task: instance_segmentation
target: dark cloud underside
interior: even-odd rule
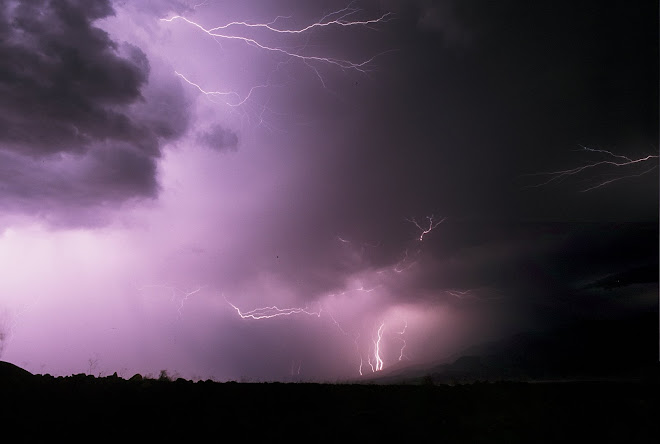
[[[156,163],[163,141],[177,137],[185,131],[188,119],[177,110],[185,108],[183,94],[177,83],[173,89],[154,86],[149,61],[141,48],[115,41],[93,22],[114,13],[110,1],[49,1],[16,2],[1,0],[0,30],[3,34],[0,43],[0,154],[5,164],[13,163],[13,171],[0,176],[0,205],[20,210],[23,205],[15,200],[50,195],[49,204],[55,212],[59,204],[91,205],[109,200],[120,202],[133,197],[154,196],[157,190]],[[61,171],[63,162],[70,165],[71,171]]]
[[[233,151],[237,150],[239,141],[236,133],[229,130],[220,125],[216,124],[207,131],[200,133],[197,138],[198,142],[216,151]]]

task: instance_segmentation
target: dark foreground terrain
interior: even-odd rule
[[[340,442],[416,441],[448,443],[511,442],[539,443],[554,442],[660,442],[659,386],[656,381],[631,382],[476,383],[460,385],[357,385],[195,382],[180,380],[134,378],[127,380],[114,376],[99,378],[83,374],[57,378],[47,375],[33,375],[7,363],[0,363],[0,419],[3,437],[11,436],[13,441],[86,441],[147,440],[151,442],[157,439],[213,442],[266,440],[316,442],[323,441]]]

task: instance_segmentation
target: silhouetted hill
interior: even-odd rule
[[[27,371],[13,364],[4,361],[0,361],[0,384],[5,383],[10,384],[23,383],[27,383],[33,380],[34,375]]]

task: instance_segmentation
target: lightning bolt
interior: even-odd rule
[[[627,167],[632,167],[648,163],[659,157],[658,155],[647,155],[637,158],[633,158],[615,153],[611,151],[602,149],[597,149],[581,146],[583,151],[604,155],[605,159],[587,163],[578,167],[562,170],[529,174],[531,176],[549,176],[549,179],[544,182],[538,184],[525,187],[526,188],[534,188],[544,186],[554,182],[557,182],[568,177],[577,175],[585,171],[599,167],[611,167],[615,169],[621,169]],[[654,170],[658,167],[657,163],[652,166],[639,173],[619,175],[615,178],[602,181],[581,191],[586,192],[603,187],[611,183],[628,178],[639,177],[644,175]]]
[[[458,299],[465,300],[469,299],[482,301],[495,300],[502,299],[502,296],[497,295],[498,291],[491,289],[486,289],[486,293],[485,296],[479,287],[475,289],[461,290],[452,289],[448,290],[444,290],[445,293]],[[492,295],[493,292],[496,295]],[[478,293],[482,293],[481,295]]]
[[[654,166],[638,174],[633,174],[622,176],[612,179],[604,181],[596,185],[580,191],[585,192],[593,190],[607,185],[616,181],[617,181],[629,178],[640,177],[656,169],[658,165],[654,165]],[[656,158],[659,156],[655,156]]]
[[[383,335],[383,329],[386,323],[383,321],[378,329],[377,334],[377,338],[374,342],[374,351],[375,367],[375,371],[379,371],[383,369],[383,361],[380,355],[380,350],[381,342]],[[373,366],[372,369],[373,371]]]
[[[441,219],[434,222],[434,216],[432,215],[425,218],[428,220],[428,227],[423,227],[417,222],[415,218],[407,219],[406,220],[414,224],[421,232],[419,238],[419,242],[423,241],[424,235],[428,234],[433,230],[439,225],[446,220],[446,217],[441,218]]]
[[[361,11],[350,4],[346,7],[329,13],[312,23],[299,28],[285,28],[276,26],[277,21],[288,17],[279,16],[267,23],[251,23],[244,21],[234,21],[208,28],[195,21],[183,16],[177,15],[159,20],[167,23],[182,22],[205,34],[216,41],[236,41],[261,51],[273,53],[282,57],[287,63],[292,60],[296,60],[302,63],[315,73],[315,74],[325,89],[325,81],[318,68],[322,65],[328,65],[346,71],[352,71],[367,74],[374,59],[390,51],[385,51],[368,58],[357,61],[306,53],[307,45],[303,45],[299,50],[292,50],[282,46],[276,46],[265,43],[263,38],[244,36],[240,32],[259,30],[270,36],[306,36],[318,29],[325,28],[338,28],[359,27],[374,29],[375,25],[385,23],[393,19],[394,15],[390,11],[377,17],[364,20],[352,19]],[[270,81],[265,84],[254,85],[244,97],[233,91],[214,91],[202,86],[178,71],[175,74],[212,100],[221,99],[222,102],[231,107],[238,107],[245,104],[251,97],[254,91],[271,86]]]
[[[242,319],[253,319],[257,320],[264,319],[269,319],[281,316],[288,316],[296,314],[303,314],[320,317],[322,309],[319,305],[318,311],[313,311],[306,307],[294,307],[281,309],[276,306],[270,306],[257,308],[249,311],[243,312],[235,305],[232,303],[223,295],[223,297],[228,304],[237,312]]]
[[[355,338],[355,342],[356,350],[358,354],[360,361],[359,367],[358,371],[360,376],[363,376],[362,368],[363,366],[363,360],[361,352],[360,352],[358,340],[360,335],[358,333]]]
[[[308,306],[297,306],[282,308],[276,305],[260,307],[249,310],[243,310],[223,295],[224,300],[238,315],[241,319],[262,320],[299,315],[314,316],[318,318],[327,317],[341,334],[351,338],[357,354],[356,362],[357,366],[357,372],[360,376],[364,376],[365,356],[367,363],[373,373],[384,370],[385,362],[383,351],[387,341],[395,340],[400,342],[399,353],[397,359],[401,361],[409,358],[404,354],[408,343],[405,337],[408,327],[408,321],[404,320],[400,331],[393,331],[387,334],[387,319],[383,319],[367,340],[360,343],[360,332],[345,328],[325,305],[318,303],[318,309],[313,309]],[[427,216],[428,226],[422,226],[414,219],[409,220],[420,230],[419,241],[423,241],[425,236],[440,225],[446,218],[437,219],[433,215]],[[411,261],[409,253],[406,248],[403,258],[391,268],[384,270],[376,271],[377,274],[384,272],[392,272],[401,273],[417,262]],[[324,295],[328,298],[345,296],[353,292],[371,293],[382,285],[378,284],[372,287],[366,287],[362,285],[356,288],[350,288],[339,292]],[[348,246],[356,243],[337,234],[335,237],[337,242]],[[295,374],[295,361],[292,361],[291,374]],[[364,354],[364,348],[369,348]],[[421,253],[418,248],[417,254]]]
[[[245,104],[250,98],[255,90],[263,88],[268,88],[269,84],[258,85],[251,87],[247,95],[242,97],[237,93],[233,91],[208,91],[204,89],[198,84],[190,80],[184,75],[175,70],[175,74],[181,78],[190,85],[195,87],[203,94],[210,98],[211,101],[216,98],[223,98],[222,103],[223,103],[231,107],[238,107]],[[229,101],[231,97],[236,101]]]
[[[373,374],[376,370],[375,370],[372,362],[371,359],[372,348],[370,347],[369,351],[367,357],[368,355],[368,363],[371,369],[371,370]]]
[[[362,377],[364,364],[360,348],[359,341],[360,333],[354,335],[345,330],[332,314],[329,310],[324,310],[320,304],[318,310],[314,311],[306,307],[298,307],[280,308],[276,306],[267,306],[258,308],[248,311],[244,311],[230,301],[223,295],[225,300],[237,313],[242,319],[251,319],[256,320],[271,319],[276,317],[296,315],[300,314],[319,317],[323,314],[327,315],[342,335],[352,336],[359,361],[358,370],[358,374]],[[368,362],[373,372],[382,370],[384,366],[384,362],[381,356],[381,346],[385,324],[384,320],[376,332],[376,339],[372,340],[373,345],[368,354]],[[345,291],[339,295],[354,291],[359,291],[370,292],[375,289],[369,289],[360,288]],[[406,325],[400,334],[404,334],[407,327],[407,322]],[[403,356],[403,347],[401,350],[401,356]],[[405,348],[405,340],[400,338],[404,343]],[[373,364],[371,356],[373,352]]]
[[[2,350],[3,346],[2,342],[13,336],[22,319],[40,303],[41,299],[41,295],[39,295],[36,300],[34,300],[30,303],[22,304],[19,310],[15,314],[9,323],[8,328],[6,335],[2,335],[2,331],[0,331],[0,353]]]
[[[406,264],[407,261],[408,263],[409,258],[408,253],[408,249],[405,249],[404,254],[404,258],[399,261],[392,269],[393,271],[397,273],[401,273],[407,270],[416,264],[416,260]]]
[[[201,291],[202,287],[198,287],[197,289],[190,291],[184,292],[184,295],[180,302],[180,303],[179,307],[177,311],[180,318],[182,315],[182,310],[186,301],[187,301],[189,297]]]
[[[404,350],[407,344],[405,338],[404,340],[403,336],[407,330],[408,324],[406,319],[403,329],[399,332],[396,333],[399,335],[399,339],[403,342],[400,352],[398,360],[401,361],[404,357]]]
[[[359,331],[354,337],[354,343],[356,347],[356,351],[360,362],[359,361],[358,372],[361,377],[363,374],[362,370],[363,364],[363,360],[359,345],[358,340],[360,336]],[[346,336],[350,336],[350,334],[343,329],[340,324],[335,318],[332,313],[326,310],[325,312],[331,319],[334,324],[342,334]]]
[[[182,318],[182,311],[186,302],[187,302],[190,297],[199,292],[206,287],[200,286],[192,290],[185,290],[175,286],[164,284],[152,284],[150,285],[144,285],[138,288],[138,291],[142,291],[148,288],[160,288],[168,290],[171,292],[171,299],[173,302],[179,299],[179,304],[177,310],[179,320]]]
[[[268,23],[250,23],[242,21],[231,22],[211,28],[207,28],[194,21],[179,15],[160,20],[166,22],[182,21],[196,28],[214,39],[234,40],[242,42],[249,46],[265,51],[276,53],[291,59],[296,59],[311,67],[308,63],[318,62],[335,66],[344,70],[353,70],[366,73],[369,64],[382,53],[362,61],[355,62],[345,59],[312,55],[305,55],[301,52],[296,52],[277,46],[270,46],[257,40],[257,39],[226,32],[231,28],[243,28],[248,29],[252,28],[263,29],[276,34],[304,34],[315,29],[333,26],[344,27],[353,27],[360,26],[367,27],[379,23],[385,23],[393,18],[393,14],[388,12],[377,18],[366,20],[346,20],[346,18],[357,13],[358,9],[348,7],[328,14],[314,23],[298,29],[284,29],[273,26],[279,17]]]
[[[205,6],[207,5],[209,0],[205,0],[204,2],[196,4],[192,6],[193,9],[197,9],[198,7]]]
[[[338,235],[336,236],[337,240],[338,240],[342,243],[346,244],[350,244],[352,242],[350,241],[345,239]]]
[[[279,16],[270,22],[266,23],[250,23],[243,21],[235,21],[209,29],[210,33],[236,26],[240,26],[248,28],[262,28],[276,33],[287,34],[302,34],[316,28],[322,28],[335,25],[343,27],[358,26],[365,26],[388,21],[393,17],[393,13],[389,12],[383,14],[377,18],[366,20],[347,20],[347,18],[361,11],[356,8],[352,8],[350,5],[342,9],[330,13],[324,16],[316,22],[298,29],[284,29],[273,26],[280,18],[291,18],[287,16]],[[163,19],[161,20],[170,21],[180,18],[186,20],[184,17],[176,16],[169,19]]]
[[[295,360],[292,360],[291,367],[291,376],[298,375],[300,375],[302,363],[302,360],[299,361],[297,368],[297,370],[296,371]]]
[[[468,295],[470,294],[471,290],[463,290],[465,291],[457,290],[445,290],[446,293],[459,299],[463,299]]]
[[[343,30],[350,28],[363,28],[376,31],[379,26],[394,19],[394,15],[390,12],[366,19],[359,19],[360,10],[351,5],[332,11],[314,22],[298,27],[282,25],[290,17],[278,16],[267,22],[229,21],[212,27],[180,15],[161,19],[162,23],[172,27],[180,25],[216,42],[232,42],[250,49],[276,56],[278,69],[282,64],[295,63],[303,65],[315,75],[322,86],[327,87],[324,75],[329,70],[347,72],[358,75],[367,74],[373,69],[375,59],[390,51],[385,51],[363,59],[332,57],[315,49],[305,41],[317,31],[324,29]],[[263,94],[263,90],[274,87],[274,72],[253,83],[259,83],[239,92],[208,85],[193,75],[187,74],[185,68],[178,67],[174,74],[183,82],[214,103],[220,103],[232,108],[248,108]],[[363,356],[359,343],[360,334],[347,331],[320,302],[317,309],[300,306],[281,308],[275,305],[243,310],[222,295],[225,300],[241,319],[264,320],[278,317],[315,316],[320,319],[325,313],[342,334],[352,338],[359,358],[358,374],[363,375]],[[377,328],[374,338],[373,326],[361,327],[363,332],[362,351],[368,348],[368,362],[373,372],[382,370],[385,366],[382,356],[384,343],[394,335],[385,336],[385,318]],[[415,225],[419,232],[418,238],[419,242],[447,218],[437,219],[432,215],[426,217],[428,224],[420,224],[414,219],[406,219]],[[417,262],[410,258],[406,249],[405,257],[391,268],[391,262],[386,272],[402,273]],[[397,337],[402,343],[399,355],[399,361],[403,360],[406,343],[404,336],[408,325],[407,321]],[[354,291],[373,292],[377,286],[369,289],[363,287],[347,290],[326,296],[342,296]],[[359,244],[337,235],[338,242],[351,246]],[[268,109],[264,104],[259,115],[260,124],[264,123],[263,115]],[[194,293],[184,293],[179,310],[179,314],[186,299]],[[297,46],[286,45],[282,42],[303,43]],[[194,8],[206,5],[205,1]],[[362,244],[372,247],[377,245]]]

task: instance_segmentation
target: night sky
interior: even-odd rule
[[[0,357],[36,373],[157,374],[162,368],[187,378],[227,380],[339,380],[397,366],[441,361],[467,347],[526,331],[537,331],[597,319],[621,319],[658,310],[658,4],[654,1],[559,0],[554,2],[450,0],[369,0],[352,2],[292,0],[160,1],[0,0]]]

